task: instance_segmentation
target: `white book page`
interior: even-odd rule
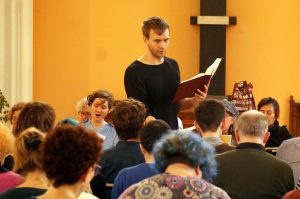
[[[216,59],[212,65],[207,68],[205,73],[200,73],[196,75],[189,79],[182,81],[182,83],[188,81],[192,80],[193,79],[197,78],[201,76],[207,75],[211,75],[213,76],[216,71],[217,70],[220,63],[222,59],[223,58],[216,58]]]
[[[216,58],[216,59],[212,65],[206,69],[206,70],[205,74],[207,75],[211,75],[213,76],[218,68],[219,65],[222,59],[223,58]]]

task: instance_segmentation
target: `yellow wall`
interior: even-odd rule
[[[177,0],[156,0],[148,1],[134,0],[130,1],[78,0],[42,0],[44,1],[34,0],[34,100],[43,100],[53,105],[60,119],[74,114],[74,107],[77,100],[96,89],[106,89],[114,93],[116,99],[125,98],[125,93],[123,83],[124,70],[131,62],[142,54],[145,48],[140,29],[142,20],[146,17],[152,15],[159,15],[166,19],[171,25],[171,43],[167,55],[174,58],[179,62],[181,71],[181,78],[185,79],[197,73],[199,62],[199,26],[189,25],[189,17],[198,15],[200,11],[200,0],[191,0],[187,1]],[[227,53],[226,94],[231,94],[234,82],[246,80],[254,84],[254,94],[256,101],[265,96],[274,96],[279,102],[282,109],[280,122],[288,125],[288,103],[289,95],[293,94],[296,100],[300,100],[300,91],[296,76],[299,72],[297,54],[300,49],[300,28],[299,24],[300,14],[300,0],[290,0],[288,4],[283,0],[245,0],[241,1],[227,0],[227,15],[236,16],[238,21],[237,26],[230,26],[227,30]]]

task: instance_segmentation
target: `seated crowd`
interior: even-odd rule
[[[103,199],[134,198],[227,198],[239,199],[282,198],[289,199],[299,197],[300,193],[296,189],[300,184],[300,168],[297,163],[300,143],[300,138],[292,138],[285,126],[279,126],[278,120],[280,112],[278,102],[270,97],[262,99],[258,105],[258,110],[251,110],[239,113],[232,102],[225,100],[205,99],[197,104],[194,109],[195,131],[185,130],[171,130],[171,126],[162,120],[157,119],[149,121],[145,119],[148,115],[146,106],[140,101],[133,99],[122,100],[115,104],[113,95],[109,92],[104,90],[96,90],[77,103],[76,108],[78,119],[68,118],[55,124],[55,112],[51,105],[40,102],[19,103],[12,107],[10,114],[11,131],[0,123],[0,199],[13,198],[30,198],[34,199],[61,198],[71,199],[80,198],[99,198]],[[265,147],[279,147],[277,156],[266,151]],[[232,138],[230,142],[222,141],[223,134]]]

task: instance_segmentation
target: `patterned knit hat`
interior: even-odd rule
[[[225,108],[225,111],[229,113],[230,115],[234,117],[238,117],[239,113],[233,102],[228,101],[227,99],[223,99],[222,101]]]

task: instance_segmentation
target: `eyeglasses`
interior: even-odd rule
[[[91,113],[87,111],[88,112],[80,111],[79,110],[78,114],[84,116],[90,116],[91,114]]]
[[[101,173],[101,171],[102,167],[100,165],[96,164],[95,164],[93,168],[94,172],[94,174],[95,176]]]

